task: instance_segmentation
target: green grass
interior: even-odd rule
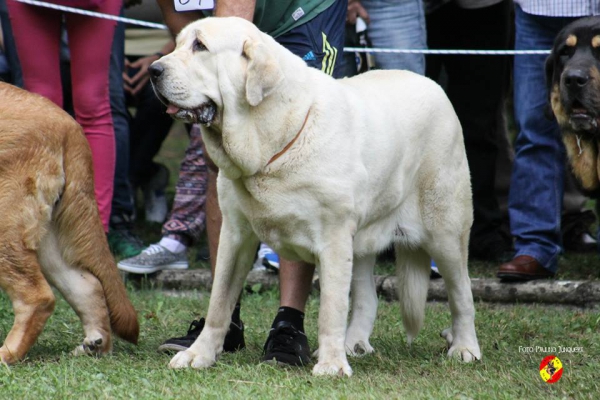
[[[245,295],[242,308],[242,317],[246,325],[247,348],[239,353],[223,355],[212,369],[204,370],[171,370],[166,367],[170,357],[155,350],[165,338],[184,333],[190,320],[207,309],[208,295],[195,292],[191,296],[173,297],[154,290],[131,290],[131,297],[140,317],[141,327],[140,343],[138,347],[116,340],[114,354],[102,358],[70,356],[69,352],[84,337],[77,317],[64,301],[60,300],[44,331],[24,362],[9,368],[0,368],[0,399],[84,398],[187,399],[297,399],[478,398],[490,399],[553,398],[596,398],[600,390],[598,379],[600,367],[600,319],[597,309],[556,308],[531,305],[500,306],[478,303],[476,323],[484,360],[467,365],[447,358],[445,344],[438,333],[450,323],[448,307],[440,303],[428,303],[425,327],[410,348],[406,344],[397,303],[380,302],[378,317],[371,342],[377,351],[373,355],[349,359],[355,375],[350,378],[325,378],[312,376],[310,367],[281,369],[260,363],[261,352],[274,312],[278,305],[278,292]],[[557,354],[565,366],[562,380],[552,385],[544,383],[539,376],[539,364],[547,352],[529,353],[519,352],[519,346],[578,346],[584,349],[583,353]],[[312,294],[307,309],[306,327],[311,346],[316,346],[318,296]],[[4,336],[12,324],[12,310],[5,296],[0,299],[0,335]]]
[[[208,303],[208,293],[196,292],[174,297],[150,288],[152,282],[142,281],[142,290],[129,289],[142,326],[138,347],[116,340],[114,354],[102,358],[69,356],[69,352],[83,339],[80,321],[61,298],[44,331],[24,362],[9,368],[0,366],[0,399],[247,399],[386,399],[390,398],[425,399],[451,398],[467,399],[597,398],[600,391],[600,320],[598,309],[586,309],[530,305],[503,306],[477,302],[476,323],[484,360],[473,364],[464,364],[446,357],[445,343],[438,333],[450,324],[448,306],[441,303],[428,303],[425,327],[411,347],[407,347],[397,304],[380,302],[379,314],[371,342],[376,350],[375,354],[349,360],[355,375],[349,379],[312,377],[311,367],[281,369],[260,363],[262,347],[278,304],[278,291],[244,295],[241,318],[245,321],[247,349],[235,354],[224,354],[215,367],[207,370],[171,370],[167,368],[170,357],[155,350],[168,337],[184,334],[192,318],[205,315]],[[519,346],[576,346],[585,348],[583,353],[557,354],[564,365],[564,375],[558,383],[550,386],[541,380],[538,369],[545,352],[519,353]],[[169,167],[172,179],[168,194],[172,201],[179,163],[187,145],[187,137],[181,126],[177,124],[157,158]],[[598,255],[566,255],[561,261],[559,279],[599,279]],[[307,308],[306,327],[311,346],[316,346],[318,296],[313,292]],[[7,297],[0,293],[0,338],[4,338],[12,323],[12,308]],[[160,225],[138,221],[136,231],[148,244],[160,239]],[[471,277],[493,277],[497,268],[496,264],[471,262]],[[208,264],[194,260],[201,243],[190,254],[191,268],[208,268]],[[377,267],[377,274],[391,274],[394,266],[383,260]]]

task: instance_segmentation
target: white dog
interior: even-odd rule
[[[155,62],[150,69],[155,90],[172,115],[185,121],[203,124],[202,134],[209,155],[219,168],[218,197],[224,218],[206,326],[194,344],[171,359],[170,366],[202,368],[213,365],[222,348],[234,306],[252,264],[259,239],[269,244],[283,257],[317,264],[321,287],[318,342],[318,361],[312,372],[319,375],[352,375],[346,354],[373,352],[369,339],[376,315],[377,297],[372,273],[377,253],[395,243],[399,292],[404,324],[410,342],[422,327],[432,257],[446,282],[453,324],[442,333],[449,343],[449,352],[468,362],[481,357],[474,326],[474,308],[467,268],[468,239],[473,217],[470,180],[460,123],[443,90],[431,80],[407,71],[374,71],[350,79],[336,80],[311,67],[247,21],[237,18],[208,18],[188,25],[178,36],[176,51]],[[350,291],[352,295],[352,318],[347,325]]]

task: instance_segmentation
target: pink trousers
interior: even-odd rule
[[[64,15],[71,59],[71,76],[73,105],[77,122],[82,126],[91,149],[93,160],[95,192],[101,218],[106,232],[110,217],[115,165],[115,146],[114,131],[109,96],[109,67],[112,44],[116,22],[109,20],[58,11],[20,3],[14,0],[8,0],[7,3],[23,77],[25,89],[44,96],[63,108],[63,101],[60,68],[61,23]],[[105,0],[101,6],[93,11],[115,15],[119,14],[123,0]]]

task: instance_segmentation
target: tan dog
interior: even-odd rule
[[[336,80],[307,64],[247,21],[237,18],[208,18],[188,25],[179,35],[175,51],[156,62],[149,69],[155,90],[175,118],[202,124],[202,135],[211,158],[219,168],[218,194],[223,220],[214,280],[205,327],[194,344],[171,359],[171,368],[204,368],[213,364],[222,349],[232,312],[260,240],[269,244],[283,257],[317,264],[320,281],[319,340],[318,361],[313,370],[316,375],[352,375],[346,356],[374,351],[369,342],[376,316],[377,296],[372,274],[377,253],[395,244],[401,308],[409,342],[416,336],[423,323],[432,258],[436,261],[447,287],[453,325],[442,333],[449,346],[448,354],[470,361],[482,358],[474,326],[475,312],[467,268],[468,240],[473,217],[469,172],[460,123],[444,91],[429,79],[407,71],[374,71],[350,79]],[[352,315],[348,325],[349,293],[352,297]]]
[[[94,195],[93,173],[90,149],[80,126],[66,113],[47,99],[0,82],[0,204],[2,229],[0,235],[0,287],[7,292],[12,302],[15,315],[14,324],[0,350],[1,361],[10,364],[22,359],[37,339],[54,308],[55,298],[49,283],[59,290],[81,319],[86,337],[81,345],[75,349],[74,354],[103,354],[112,350],[111,327],[117,335],[130,342],[137,343],[139,328],[136,313],[130,302],[107,244]]]

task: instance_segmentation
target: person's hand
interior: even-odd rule
[[[365,22],[369,25],[370,19],[368,12],[364,9],[359,0],[349,0],[348,5],[346,22],[353,25],[355,24],[358,17],[362,18]]]
[[[125,72],[123,73],[124,87],[126,92],[133,96],[137,95],[148,82],[150,77],[148,71],[148,67],[160,57],[156,54],[140,58],[131,64],[126,58],[125,63]],[[129,70],[138,70],[133,76],[129,75]]]

